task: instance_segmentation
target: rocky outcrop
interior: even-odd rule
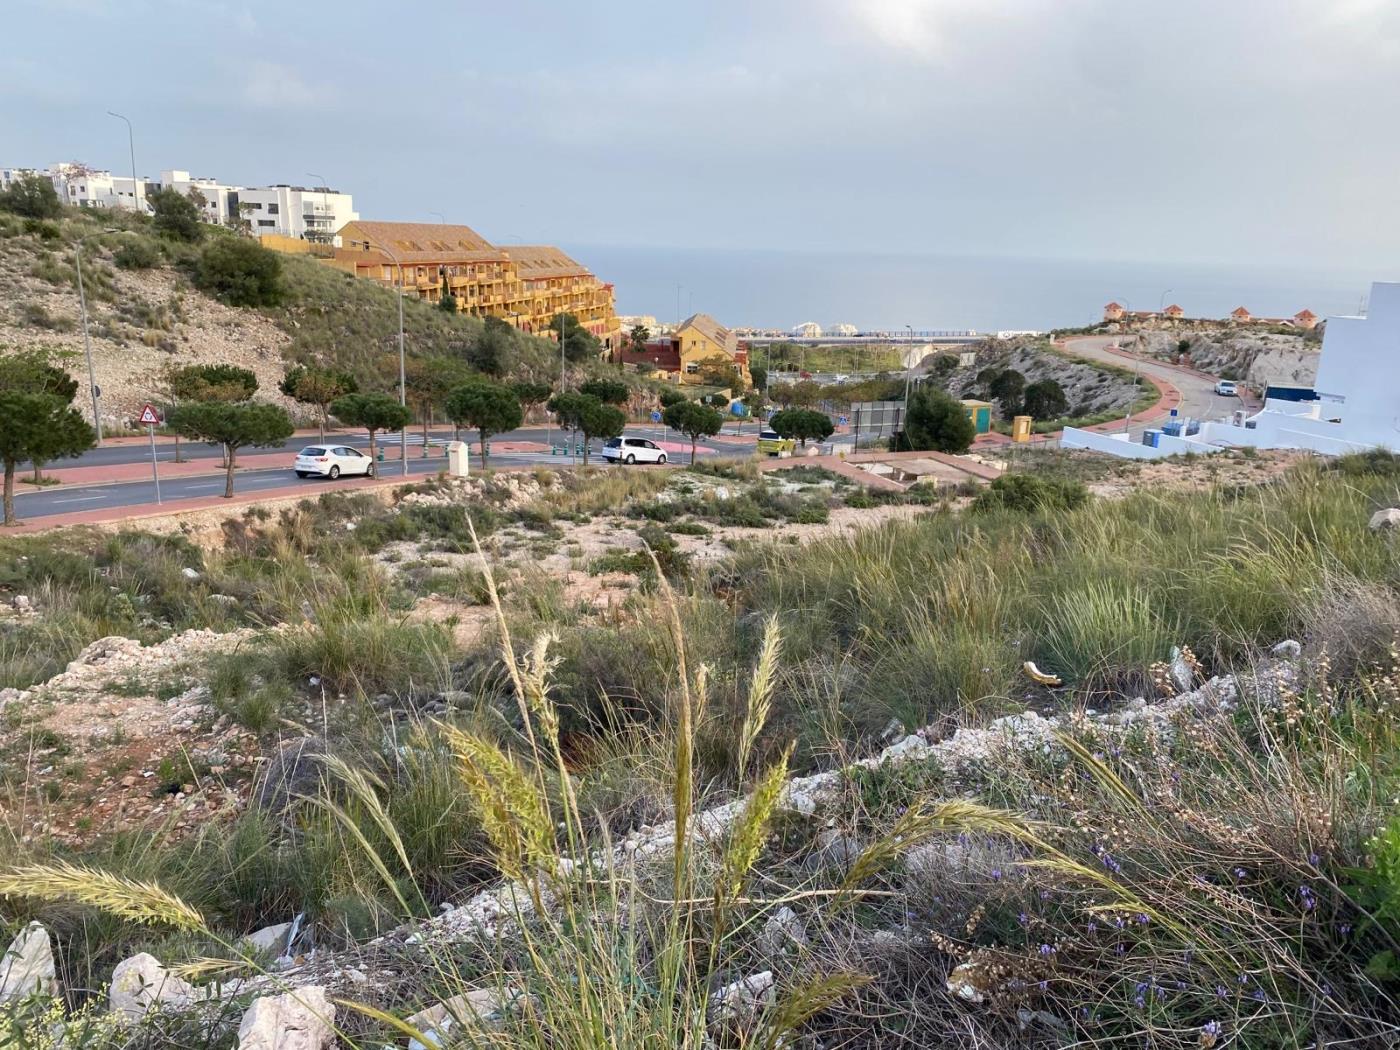
[[[1268,384],[1309,386],[1314,382],[1321,343],[1303,336],[1223,328],[1186,332],[1144,332],[1145,348],[1153,355],[1172,362],[1182,359],[1192,367],[1210,374],[1234,378],[1259,389]]]
[[[508,511],[525,507],[539,498],[545,489],[533,474],[507,471],[488,476],[478,475],[466,478],[449,478],[430,490],[405,493],[400,499],[400,506],[443,506],[480,504],[483,500]]]

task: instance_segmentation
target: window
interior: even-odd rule
[[[265,219],[258,220],[258,227],[274,227],[276,224],[275,220]]]
[[[269,214],[279,214],[279,205],[276,203],[268,203],[267,209]]]
[[[685,365],[685,370],[686,374],[694,375],[698,373],[698,364],[694,362],[690,362]]]

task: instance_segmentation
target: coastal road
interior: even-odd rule
[[[183,503],[223,496],[226,475],[218,466],[218,450],[196,445],[200,461],[208,461],[209,471],[161,478],[161,507],[156,506],[154,484],[147,476],[139,480],[107,480],[101,475],[129,464],[149,463],[149,446],[134,445],[93,450],[78,460],[85,480],[15,494],[16,513],[22,521],[37,521],[58,515],[125,510],[131,515],[180,510]],[[304,446],[317,443],[314,438],[289,441],[282,454],[260,455],[244,454],[235,476],[235,497],[243,497],[267,490],[303,489],[308,497],[363,484],[359,479],[298,479],[291,469],[291,455]],[[492,451],[491,468],[558,467],[581,465],[581,458],[548,454],[545,428],[526,428],[492,439],[493,448],[509,443],[534,444],[545,451]],[[735,437],[731,426],[722,436],[699,443],[697,451],[703,459],[747,457],[752,454],[757,430],[751,423],[743,436]],[[629,426],[626,433],[651,439],[665,447],[673,464],[689,462],[689,442],[659,427]],[[445,456],[418,457],[411,447],[408,462],[409,477],[430,475],[446,469]],[[380,442],[393,457],[377,465],[381,478],[388,481],[403,477],[395,442]],[[330,442],[368,448],[364,435],[327,435]],[[607,466],[598,454],[602,442],[594,442],[590,464]],[[472,442],[472,465],[477,467],[477,445]],[[100,454],[101,463],[89,463],[88,457]],[[451,439],[450,430],[433,436]],[[421,430],[415,437],[415,446],[421,446]],[[158,456],[168,450],[158,445]]]
[[[1203,420],[1219,418],[1241,407],[1240,398],[1222,397],[1214,393],[1215,378],[1200,373],[1166,364],[1144,355],[1110,351],[1107,347],[1118,346],[1118,336],[1086,336],[1066,339],[1062,345],[1065,351],[1076,356],[1130,370],[1136,367],[1144,374],[1151,375],[1175,386],[1182,394],[1181,415]],[[1132,425],[1130,432],[1138,436],[1153,423]]]

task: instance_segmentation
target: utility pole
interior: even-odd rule
[[[98,404],[99,398],[90,340],[88,318],[82,272],[82,258],[81,253],[83,245],[88,238],[95,235],[91,234],[86,237],[79,238],[75,244],[75,265],[80,302],[80,308],[84,346],[88,374],[94,425],[97,443],[100,447],[102,439],[102,427]],[[104,229],[104,233],[113,231]]]
[[[383,244],[373,244],[368,240],[350,242],[360,244],[367,251],[372,247],[386,254],[397,267],[399,276],[398,315],[398,325],[400,397],[400,405],[406,407],[405,337],[404,332],[404,316],[403,303],[405,288],[404,270],[402,264],[394,252]],[[400,430],[402,473],[406,476],[408,472],[407,443],[407,425]]]

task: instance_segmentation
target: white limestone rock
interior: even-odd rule
[[[1369,530],[1378,531],[1394,529],[1400,526],[1400,508],[1385,508],[1374,513],[1369,522]]]
[[[11,941],[0,961],[0,1005],[20,1000],[36,994],[50,996],[57,995],[56,971],[49,934],[44,925],[33,921]]]
[[[809,942],[804,924],[791,907],[785,905],[777,909],[766,921],[760,936],[760,942],[764,950],[771,955],[778,955],[792,948],[804,946]]]
[[[258,954],[270,953],[276,956],[281,955],[287,946],[287,938],[294,924],[288,922],[267,926],[245,936],[242,940]]]
[[[722,987],[711,996],[710,1021],[751,1021],[760,1008],[773,1002],[776,995],[776,983],[772,971],[762,971]]]
[[[138,1021],[150,1012],[168,1009],[180,1009],[201,1001],[202,995],[198,989],[171,973],[154,957],[147,953],[141,953],[119,962],[113,972],[109,992],[109,1003],[111,1011],[131,1021]]]
[[[407,1018],[407,1023],[425,1036],[427,1043],[411,1038],[408,1050],[435,1050],[445,1044],[450,1032],[456,1027],[473,1023],[488,1024],[497,1019],[507,1004],[507,1000],[494,989],[474,989],[448,999]]]
[[[238,1031],[238,1050],[326,1050],[335,1044],[335,1006],[328,1001],[323,986],[311,985],[286,994],[256,998],[245,1014]]]

